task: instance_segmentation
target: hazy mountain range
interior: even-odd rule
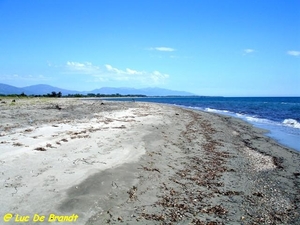
[[[196,94],[187,92],[158,88],[145,88],[139,89],[122,87],[118,88],[108,87],[104,87],[97,89],[89,91],[83,91],[69,90],[51,86],[49,85],[41,84],[24,87],[21,88],[1,83],[0,84],[0,94],[8,95],[11,94],[19,94],[24,93],[27,95],[42,95],[47,94],[53,92],[61,92],[63,96],[70,94],[86,94],[90,93],[97,94],[116,94],[118,93],[122,95],[133,94],[138,94],[150,96],[191,96]]]

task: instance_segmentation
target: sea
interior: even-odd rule
[[[297,151],[300,151],[300,97],[198,97],[153,97],[131,98],[111,98],[108,100],[126,101],[130,101],[153,102],[174,105],[181,107],[230,116],[238,118],[250,123],[256,127],[264,129],[268,131],[266,135],[274,139],[278,142]]]

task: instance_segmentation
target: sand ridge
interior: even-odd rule
[[[72,120],[68,120],[56,121],[48,123],[36,123],[20,128],[16,125],[9,125],[13,127],[9,129],[5,126],[0,136],[1,150],[0,160],[1,164],[1,181],[3,185],[1,192],[2,199],[7,199],[9,203],[1,207],[1,213],[21,210],[23,214],[34,212],[41,214],[48,214],[55,211],[55,203],[63,197],[62,191],[74,184],[78,183],[88,176],[98,171],[117,166],[124,163],[138,160],[141,155],[145,153],[145,149],[142,137],[146,132],[140,133],[139,129],[135,129],[134,124],[137,123],[155,125],[160,121],[158,115],[155,115],[155,109],[149,110],[141,115],[140,111],[134,108],[120,109],[122,110],[106,111],[94,114],[92,119],[83,118]],[[47,199],[56,199],[54,202],[45,200],[41,201],[41,196],[47,196]]]

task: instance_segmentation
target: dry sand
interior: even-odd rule
[[[264,132],[234,118],[151,103],[113,102],[94,100],[62,99],[18,99],[14,104],[8,99],[4,99],[0,106],[1,113],[0,134],[0,193],[1,197],[0,218],[4,224],[45,224],[49,223],[54,224],[300,224],[300,153],[280,145],[271,139],[264,136]]]

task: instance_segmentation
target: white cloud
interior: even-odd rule
[[[105,65],[105,66],[107,70],[111,75],[114,79],[119,80],[137,80],[143,83],[145,83],[149,82],[157,84],[159,83],[163,83],[169,76],[168,74],[164,74],[158,71],[149,72],[145,71],[139,71],[127,68],[125,69],[127,70],[122,70],[115,68],[110,65]]]
[[[171,52],[176,51],[176,49],[168,47],[151,47],[153,48],[149,48],[149,50],[153,50],[167,52]]]
[[[110,65],[106,64],[105,66],[107,70],[107,71],[119,74],[128,75],[141,75],[145,72],[141,71],[137,71],[132,69],[126,68],[126,70],[124,71],[121,70],[113,67]]]
[[[36,82],[42,81],[46,81],[51,79],[51,77],[46,77],[43,75],[25,75],[13,74],[9,75],[5,74],[7,75],[1,75],[1,77],[0,82],[1,80],[6,81],[12,81],[16,80],[21,81],[38,81]]]
[[[158,71],[151,72],[134,70],[134,69],[127,68],[123,70],[116,68],[111,65],[107,64],[101,67],[100,66],[96,66],[89,62],[84,63],[74,62],[69,62],[69,60],[66,64],[67,73],[72,74],[77,74],[88,75],[94,78],[99,81],[114,81],[112,80],[121,81],[138,81],[142,83],[152,83],[156,84],[163,83],[170,76],[167,74],[165,74]]]
[[[152,80],[156,83],[158,83],[162,80],[164,80],[170,77],[169,76],[168,74],[163,74],[158,71],[154,71],[151,75]]]
[[[137,74],[135,75],[139,74],[142,74],[142,72],[141,72],[127,68],[126,71],[127,73],[132,75]]]
[[[243,50],[244,54],[249,54],[255,52],[255,50],[253,49],[245,49]]]
[[[66,65],[67,69],[71,71],[75,71],[86,74],[92,74],[98,71],[100,68],[96,66],[93,66],[92,63],[88,62],[83,63],[75,62],[70,62],[68,61]]]
[[[108,65],[105,65],[106,69],[107,69],[107,71],[119,74],[123,73],[122,72],[122,71],[116,68],[114,68],[110,65],[106,64]]]
[[[290,50],[292,51],[289,51],[286,53],[292,56],[300,56],[300,51]]]

